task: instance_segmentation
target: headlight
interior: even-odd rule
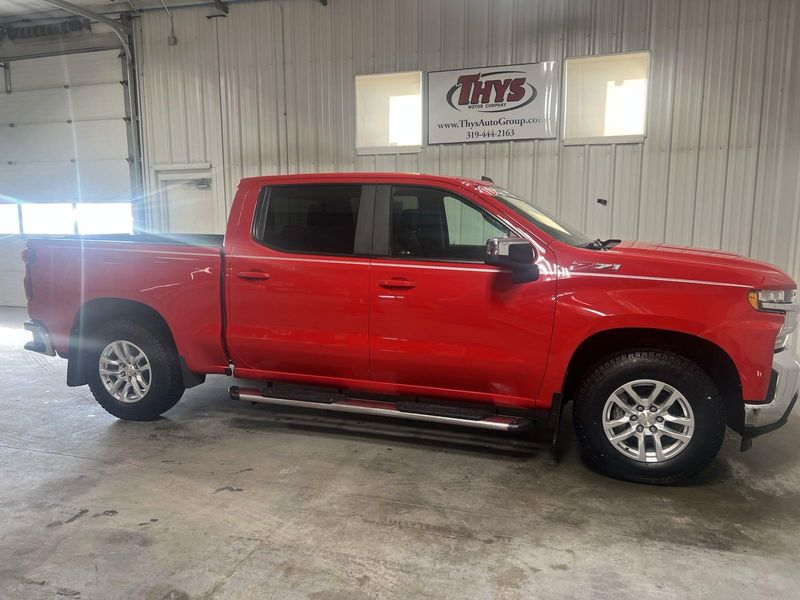
[[[748,293],[748,301],[756,310],[780,313],[784,315],[784,320],[781,328],[776,338],[775,349],[782,349],[785,345],[790,334],[794,332],[797,326],[798,309],[800,307],[797,303],[797,290],[753,290]]]
[[[796,290],[753,290],[748,293],[748,299],[751,305],[757,310],[772,310],[785,311],[786,307],[778,305],[785,304],[793,304],[796,300]]]

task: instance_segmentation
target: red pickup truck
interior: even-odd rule
[[[230,388],[233,399],[511,431],[537,423],[557,433],[563,405],[572,400],[574,425],[585,460],[605,474],[635,481],[666,484],[696,473],[716,456],[727,425],[742,435],[743,450],[754,436],[783,425],[797,398],[800,366],[786,339],[796,326],[796,282],[775,267],[724,252],[651,244],[593,240],[488,180],[395,173],[358,173],[247,178],[238,185],[225,236],[186,237],[145,235],[30,239],[23,255],[32,340],[25,348],[68,359],[68,386],[88,385],[101,406],[120,419],[152,420],[175,406],[185,389],[204,381],[206,374],[225,374],[264,382],[256,389]]]

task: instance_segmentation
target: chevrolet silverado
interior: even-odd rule
[[[797,398],[800,366],[788,340],[798,313],[795,282],[778,268],[724,252],[615,240],[594,240],[489,180],[396,173],[341,173],[247,178],[238,185],[225,236],[133,235],[29,239],[23,255],[32,340],[25,348],[68,359],[67,386],[88,385],[100,406],[120,419],[152,421],[173,407],[187,388],[203,382],[207,374],[225,374],[263,382],[258,388],[231,387],[232,399],[507,431],[521,431],[537,423],[557,433],[564,403],[573,402],[573,423],[586,462],[610,476],[647,483],[670,483],[695,474],[715,458],[727,427],[741,434],[743,450],[753,437],[783,425]]]

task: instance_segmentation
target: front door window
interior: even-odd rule
[[[489,238],[509,236],[509,229],[483,210],[443,190],[411,187],[393,187],[391,205],[392,232],[391,239],[391,256],[403,258],[434,259],[449,261],[482,261],[484,255],[486,242]]]

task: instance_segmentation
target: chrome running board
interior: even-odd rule
[[[228,389],[232,400],[263,404],[367,415],[444,424],[499,431],[514,432],[530,428],[534,422],[529,418],[495,414],[477,409],[462,408],[405,401],[380,401],[365,399],[349,398],[341,394],[330,394],[320,393],[292,398],[269,395],[270,390],[263,390],[233,386]],[[280,394],[286,396],[291,394]]]

